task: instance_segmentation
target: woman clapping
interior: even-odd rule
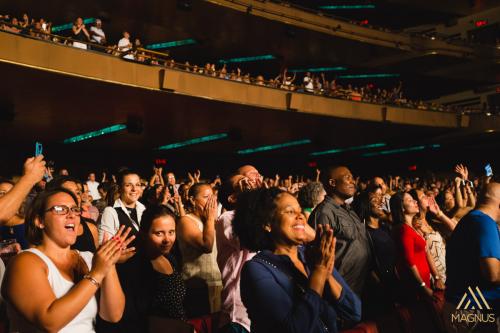
[[[276,188],[251,191],[244,193],[239,197],[233,224],[234,231],[240,240],[241,246],[253,251],[261,251],[243,267],[241,278],[241,294],[243,302],[247,309],[251,322],[251,331],[256,333],[271,332],[337,332],[337,321],[339,317],[351,321],[359,321],[361,316],[361,302],[334,268],[335,252],[335,238],[329,226],[321,227],[317,233],[317,238],[313,243],[306,262],[302,244],[307,240],[306,231],[306,221],[299,204],[293,196]]]
[[[11,330],[18,332],[36,332],[41,331],[81,333],[94,332],[94,324],[97,312],[105,320],[115,322],[121,318],[125,303],[125,298],[116,273],[115,265],[121,255],[128,251],[126,247],[133,237],[127,239],[129,229],[123,234],[123,226],[114,238],[105,241],[95,254],[71,250],[71,246],[76,240],[81,211],[76,198],[73,193],[65,189],[55,189],[43,192],[36,198],[26,217],[27,238],[33,247],[15,257],[8,267],[2,288],[2,294],[7,303],[7,309],[11,324]],[[95,294],[100,288],[100,297],[98,302]]]

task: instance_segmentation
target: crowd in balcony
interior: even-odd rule
[[[51,34],[52,23],[47,21],[43,18],[36,20],[24,13],[21,20],[7,15],[0,15],[0,29],[6,31],[28,35],[32,37],[61,43],[78,48],[104,52],[131,61],[189,71],[191,72],[244,83],[324,96],[355,101],[398,106],[423,110],[467,113],[478,112],[491,112],[488,107],[465,107],[449,106],[421,100],[413,100],[406,97],[403,92],[402,82],[390,89],[375,87],[373,83],[360,86],[353,86],[348,80],[344,81],[335,77],[328,80],[323,72],[317,75],[306,72],[302,78],[302,82],[298,82],[296,73],[288,73],[286,67],[277,77],[267,79],[261,74],[254,76],[250,73],[243,73],[239,67],[229,69],[227,64],[223,64],[218,68],[213,64],[208,63],[204,66],[193,65],[188,62],[178,63],[169,55],[151,51],[144,48],[139,38],[132,40],[129,31],[123,31],[121,39],[115,44],[110,43],[107,38],[100,19],[96,19],[93,25],[89,27],[84,23],[82,18],[78,17],[73,24],[69,38],[59,36]]]
[[[490,176],[473,175],[466,166],[459,164],[448,175],[423,177],[377,176],[355,177],[347,166],[328,166],[308,176],[281,176],[265,177],[253,166],[245,165],[235,170],[219,170],[221,174],[229,172],[228,177],[202,177],[201,171],[189,172],[183,181],[157,164],[146,178],[134,170],[122,168],[112,175],[91,171],[82,180],[66,167],[57,169],[40,155],[26,160],[22,177],[0,179],[0,267],[1,293],[7,312],[0,306],[0,324],[10,332],[58,331],[68,332],[218,332],[406,332],[403,326],[415,332],[482,332],[496,332],[500,302],[499,278],[500,264],[500,183]],[[478,287],[493,319],[475,326],[466,320],[456,323],[450,319],[471,284]]]

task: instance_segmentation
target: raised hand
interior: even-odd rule
[[[468,171],[467,167],[461,164],[457,164],[455,167],[455,172],[459,174],[463,180],[468,180]]]
[[[429,204],[428,208],[431,213],[437,216],[440,215],[441,211],[437,202],[436,202],[434,197],[428,197],[428,204]]]
[[[196,170],[194,173],[194,178],[196,183],[199,183],[200,181],[201,172],[200,170]]]
[[[40,156],[28,158],[24,163],[23,176],[30,181],[33,185],[37,183],[42,179],[46,172],[46,163],[44,159],[43,155],[38,155]]]

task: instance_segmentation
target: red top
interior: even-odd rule
[[[396,233],[398,244],[402,251],[399,256],[397,266],[399,273],[408,272],[411,266],[416,266],[422,280],[422,281],[426,283],[426,287],[430,289],[430,270],[426,254],[426,240],[421,236],[411,227],[406,224],[403,224]]]

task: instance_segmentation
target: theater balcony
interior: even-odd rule
[[[208,147],[201,145],[192,151],[215,149],[220,152],[235,153],[245,148],[308,138],[310,143],[304,154],[329,148],[363,145],[379,142],[398,144],[410,138],[431,143],[433,139],[447,135],[474,132],[498,131],[500,124],[498,117],[437,112],[350,101],[242,83],[174,69],[129,61],[98,51],[82,50],[61,44],[31,38],[0,31],[0,69],[2,73],[0,112],[0,138],[4,147],[12,139],[19,143],[40,140],[59,144],[67,137],[116,124],[122,124],[131,119],[141,119],[141,136],[127,133],[96,138],[88,147],[96,143],[102,148],[153,149],[164,144],[219,133],[230,133],[231,140]]]

